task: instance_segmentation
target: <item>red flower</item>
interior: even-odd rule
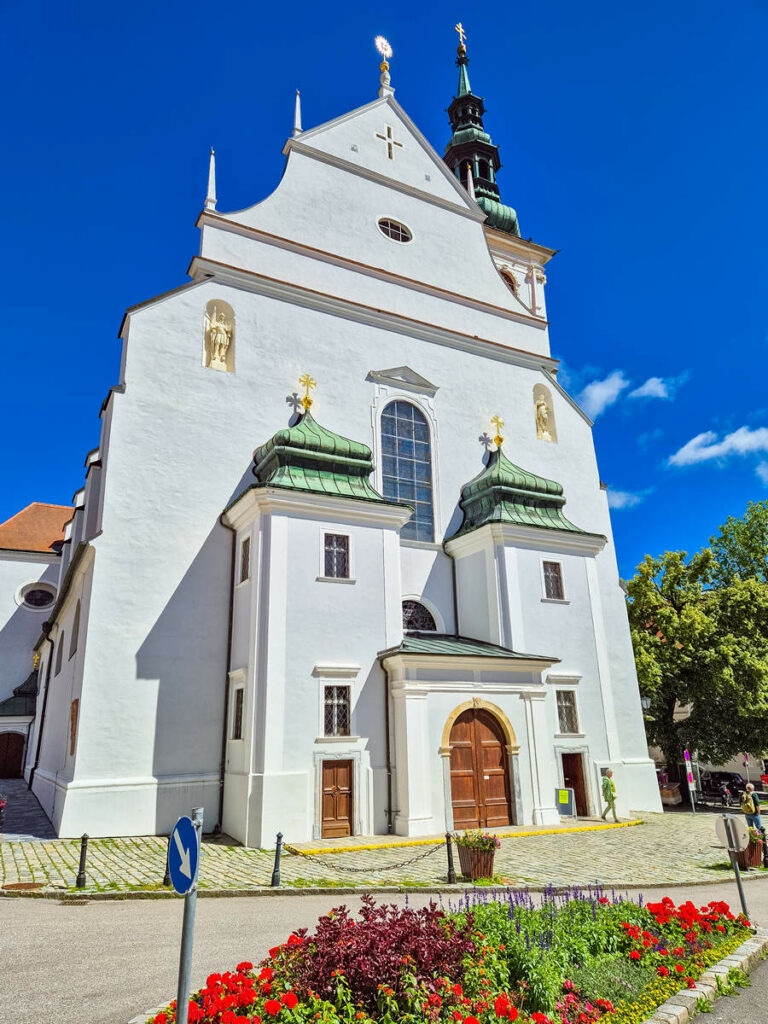
[[[604,896],[599,898],[599,902],[602,904],[607,904],[610,900],[606,897]]]
[[[536,1024],[551,1024],[550,1019],[546,1015],[542,1013],[537,1011],[531,1015],[531,1020]]]
[[[254,1016],[253,1016],[251,1020],[251,1024],[262,1024],[262,1020],[260,1016],[256,1015]]]
[[[629,953],[629,958],[635,960],[640,960],[641,958],[641,954],[638,950],[634,950]]]
[[[274,975],[274,971],[271,967],[267,966],[261,970],[257,978],[261,981],[269,981]]]
[[[669,969],[661,964],[657,969],[657,974],[661,977],[668,977],[670,973]]]
[[[676,964],[675,967],[675,971],[679,973],[682,973],[684,969],[682,964]]]
[[[502,1017],[506,1015],[509,1005],[508,997],[504,994],[500,994],[496,999],[494,1003],[494,1009],[496,1016]]]
[[[276,1000],[272,999],[266,1001],[264,1008],[265,1012],[271,1016],[275,1016],[280,1013],[281,1009],[281,1004]]]
[[[301,944],[303,940],[295,934],[291,934],[287,942],[289,946]],[[353,926],[355,921],[350,921],[348,926]]]
[[[298,999],[296,995],[293,991],[289,991],[284,994],[281,998],[281,1002],[290,1010],[294,1009],[298,1002]]]
[[[695,980],[691,977],[686,977],[685,979],[687,986],[689,989],[694,988],[696,984]]]
[[[513,1006],[510,1006],[508,1012],[507,1016],[509,1020],[513,1022],[517,1020],[519,1015],[517,1008]]]
[[[452,989],[452,990],[457,997],[462,997],[462,988],[460,984],[455,984]]]
[[[468,1015],[464,1020],[464,1024],[480,1024],[478,1018],[472,1015]]]
[[[277,945],[279,946],[274,947],[269,950],[269,954],[272,959],[278,956],[283,946]]]
[[[239,972],[249,971],[253,969],[253,964],[249,962],[245,961],[237,965],[236,970]]]
[[[674,955],[679,956],[683,956],[685,951],[683,947],[677,947],[672,950]]]

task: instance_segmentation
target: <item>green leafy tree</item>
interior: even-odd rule
[[[661,748],[668,763],[680,762],[684,748],[696,750],[701,758],[720,764],[741,750],[768,750],[768,586],[755,576],[743,579],[733,576],[727,586],[715,586],[721,569],[711,549],[706,549],[687,559],[686,552],[666,552],[660,559],[647,556],[628,585],[628,608],[641,694],[651,699],[647,729],[649,742]]]
[[[728,585],[735,575],[742,579],[753,577],[768,584],[768,500],[760,502],[749,502],[744,516],[740,518],[730,517],[719,529],[717,534],[710,540],[716,561],[714,573],[715,581],[721,585]]]

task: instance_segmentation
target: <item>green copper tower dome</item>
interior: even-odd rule
[[[487,225],[519,237],[520,231],[516,212],[513,208],[502,203],[496,177],[501,165],[498,150],[485,130],[482,117],[485,111],[483,99],[472,92],[468,74],[468,59],[462,33],[462,40],[458,48],[456,62],[459,68],[458,90],[448,109],[453,134],[445,150],[444,161],[460,181],[468,188],[468,166],[471,166],[475,200],[487,215]]]

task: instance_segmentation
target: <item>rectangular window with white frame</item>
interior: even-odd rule
[[[324,533],[324,557],[323,561],[324,577],[328,579],[349,579],[351,575],[350,568],[350,537],[344,534]]]
[[[325,684],[324,689],[324,736],[349,736],[351,721],[351,689],[349,685]]]
[[[245,537],[242,542],[240,552],[240,564],[239,583],[243,583],[250,578],[250,553],[251,541],[250,537]]]
[[[557,561],[543,560],[542,565],[544,596],[546,600],[559,601],[565,601],[565,593],[562,563]]]
[[[243,720],[244,698],[244,687],[240,686],[235,688],[233,695],[231,737],[232,740],[239,740],[243,739]]]
[[[580,733],[577,707],[576,702],[576,693],[572,690],[557,690],[556,693],[558,720],[558,730],[561,735],[576,734]]]

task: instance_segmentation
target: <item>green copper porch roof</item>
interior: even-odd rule
[[[565,503],[562,486],[558,483],[526,471],[510,462],[499,447],[490,453],[487,464],[481,473],[463,487],[459,504],[464,514],[463,522],[454,536],[461,536],[490,523],[507,523],[513,525],[539,527],[582,534],[586,533],[566,519],[562,510]]]
[[[261,486],[277,487],[389,504],[396,504],[383,498],[371,485],[368,478],[373,470],[371,449],[366,445],[341,436],[323,427],[315,421],[310,411],[306,411],[293,426],[281,429],[268,441],[254,452],[253,472]]]
[[[487,215],[486,223],[491,227],[511,234],[520,238],[520,231],[518,219],[515,209],[492,198],[476,194],[476,201]]]
[[[500,646],[476,639],[455,635],[426,632],[405,634],[401,643],[396,647],[390,648],[378,654],[381,659],[398,654],[410,654],[440,656],[477,657],[501,658],[510,660],[541,661],[550,664],[560,660],[546,656],[522,654]]]
[[[0,717],[10,717],[34,715],[38,688],[38,670],[34,669],[24,682],[13,690],[13,695],[0,702]]]

